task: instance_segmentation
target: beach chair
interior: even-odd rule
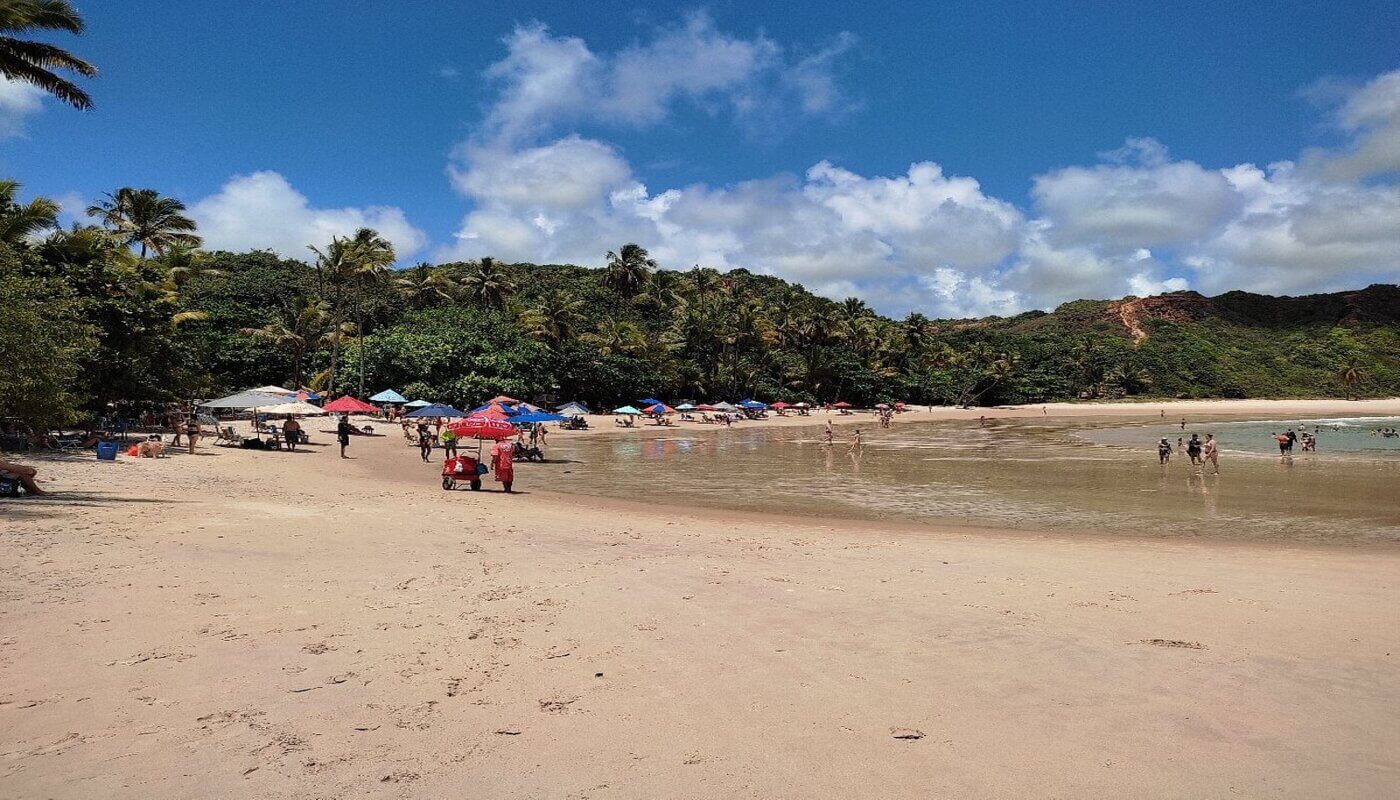
[[[215,445],[238,446],[242,444],[243,437],[235,431],[232,426],[224,426],[216,429],[216,434]]]

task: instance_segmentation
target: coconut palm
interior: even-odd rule
[[[1359,360],[1353,357],[1348,357],[1342,364],[1337,373],[1337,379],[1345,386],[1347,399],[1356,399],[1357,395],[1356,389],[1364,379],[1364,373],[1360,365]]]
[[[114,232],[128,245],[139,245],[141,258],[146,258],[149,250],[161,255],[175,247],[195,248],[202,243],[201,238],[193,233],[197,229],[196,222],[184,215],[185,205],[177,199],[162,196],[155,190],[123,187],[87,209],[88,216],[98,217],[103,226]]]
[[[22,205],[16,199],[21,184],[12,180],[0,180],[0,241],[13,246],[23,245],[31,241],[35,235],[58,227],[57,218],[60,208],[56,202],[47,198],[37,197]]]
[[[85,77],[95,77],[98,71],[95,66],[56,46],[15,37],[14,34],[25,34],[41,31],[64,31],[80,35],[85,24],[67,0],[0,0],[0,76],[10,80],[31,84],[76,108],[85,110],[92,106],[91,97],[74,83],[54,73],[55,69],[67,70]]]
[[[426,307],[440,301],[453,299],[459,288],[451,277],[444,271],[425,263],[421,263],[411,268],[404,270],[396,277],[394,282],[400,293],[414,306],[420,308]]]
[[[583,336],[585,340],[595,345],[602,355],[624,355],[640,353],[647,348],[645,335],[639,326],[631,322],[609,319],[603,321],[594,331]]]
[[[503,308],[507,299],[514,292],[515,288],[502,271],[499,264],[492,257],[484,257],[472,267],[460,282],[465,294],[474,301],[489,308],[498,309]]]
[[[325,302],[307,297],[298,297],[293,305],[285,309],[281,316],[260,327],[239,329],[240,334],[271,343],[277,347],[291,349],[294,360],[293,386],[303,386],[303,374],[304,360],[308,347],[325,336],[328,313]]]
[[[540,303],[525,313],[522,320],[530,337],[547,342],[556,347],[575,337],[577,324],[582,320],[581,310],[584,303],[565,290],[556,289],[541,299]]]
[[[627,243],[617,253],[610,251],[606,254],[607,263],[604,271],[603,280],[605,285],[620,295],[630,297],[634,295],[646,284],[657,265],[645,249],[634,243]]]

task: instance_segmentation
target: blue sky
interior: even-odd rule
[[[90,27],[83,37],[54,37],[103,69],[90,86],[97,110],[77,113],[12,86],[0,90],[0,168],[33,190],[75,205],[120,185],[151,186],[188,202],[216,247],[268,247],[290,253],[360,223],[384,228],[409,261],[497,255],[511,260],[600,262],[603,251],[634,238],[675,269],[698,263],[773,272],[834,296],[860,294],[885,311],[967,315],[1047,306],[1073,297],[1184,288],[1297,292],[1341,288],[1400,276],[1400,144],[1400,16],[1392,3],[1084,3],[528,4],[394,3],[170,4],[77,2]]]

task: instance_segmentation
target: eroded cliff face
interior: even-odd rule
[[[1180,292],[1142,298],[1127,298],[1106,303],[1103,317],[1116,321],[1136,343],[1149,337],[1151,321],[1164,321],[1180,324],[1194,323],[1215,318],[1237,325],[1261,327],[1281,327],[1322,324],[1346,326],[1359,324],[1400,325],[1400,285],[1374,285],[1362,290],[1295,297],[1277,297],[1237,291],[1210,298],[1195,292]]]

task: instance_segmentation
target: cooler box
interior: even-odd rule
[[[117,441],[100,441],[96,443],[96,455],[99,460],[115,460],[119,447]]]

